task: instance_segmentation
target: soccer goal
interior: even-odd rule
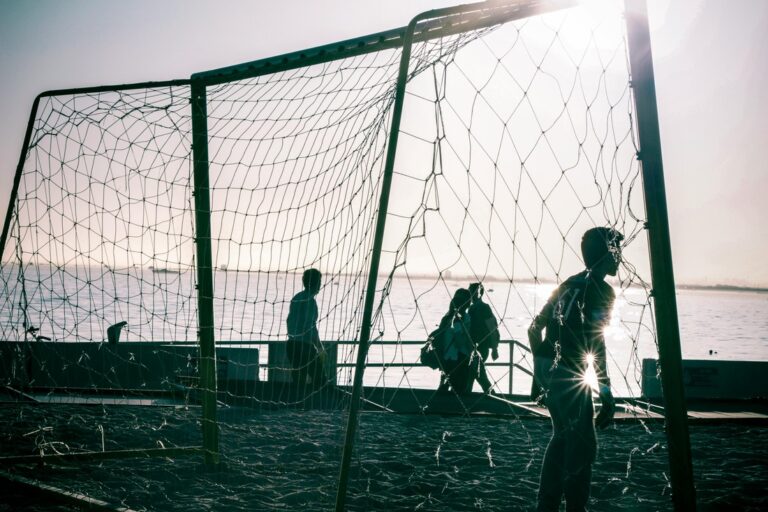
[[[658,465],[666,421],[673,497],[679,507],[693,499],[669,243],[647,21],[639,1],[622,6],[554,1],[494,1],[422,13],[402,28],[295,53],[196,74],[187,80],[46,92],[33,105],[1,239],[0,343],[3,415],[13,420],[1,445],[2,465],[66,492],[111,499],[125,506],[259,508],[420,509],[524,507],[534,499],[548,424],[546,409],[531,398],[533,361],[525,332],[558,283],[585,268],[579,246],[586,229],[606,226],[624,233],[622,265],[610,283],[617,296],[605,334],[609,374],[621,402],[616,422],[639,439],[603,467],[604,500],[646,500],[635,476],[645,463],[663,491],[667,469]],[[477,283],[499,329],[498,347],[473,353],[475,374],[465,390],[446,385],[439,371],[421,364],[420,350],[446,313],[456,292]],[[305,270],[320,271],[316,326],[319,340],[308,357],[293,354],[288,318],[306,284]],[[33,471],[36,464],[81,468],[94,461],[111,470],[73,479],[65,470]],[[647,400],[643,384],[662,375],[665,403]]]

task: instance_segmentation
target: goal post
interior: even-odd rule
[[[194,198],[195,210],[198,313],[200,356],[200,388],[202,392],[202,400],[203,416],[202,421],[203,443],[206,450],[206,463],[212,465],[219,464],[218,425],[216,421],[217,398],[216,367],[216,356],[214,334],[215,325],[213,303],[214,297],[212,252],[211,247],[210,196],[208,149],[207,97],[205,87],[193,81],[191,85],[192,148],[193,153]]]
[[[190,357],[197,359],[192,337],[183,333],[196,318],[182,315],[153,325],[145,319],[154,314],[151,295],[174,287],[193,297],[193,280],[185,281],[194,262],[178,256],[191,245],[194,230],[183,212],[187,207],[189,186],[185,180],[172,186],[162,173],[188,175],[185,119],[189,111],[188,80],[164,81],[46,91],[35,98],[15,174],[0,244],[2,259],[2,391],[11,394],[23,404],[71,403],[142,403],[145,394],[170,392],[166,384],[174,374],[184,373]],[[75,460],[93,460],[200,455],[201,440],[190,437],[188,446],[164,447],[131,446],[114,449],[86,447],[65,454],[43,442],[37,455],[1,458],[4,465],[36,462],[54,464]],[[135,207],[154,194],[156,222],[163,225],[137,229],[132,217],[141,210]],[[132,315],[133,332],[150,343],[118,342],[122,328],[121,315]],[[153,281],[153,269],[168,271],[166,279],[155,279],[148,294],[127,298],[125,292]],[[163,163],[151,162],[137,153],[158,149],[153,144],[165,145]],[[189,342],[188,348],[173,348],[172,342]],[[151,239],[157,252],[142,246]],[[111,231],[111,241],[102,237],[102,230]],[[84,315],[70,314],[94,307]],[[134,262],[148,266],[140,271]],[[140,176],[148,182],[136,184]]]
[[[667,206],[663,168],[654,75],[646,0],[626,0],[626,11],[629,52],[631,67],[633,92],[636,109],[639,149],[638,158],[641,162],[645,195],[653,289],[653,299],[659,343],[659,361],[665,406],[673,502],[676,510],[696,510],[696,503],[682,366],[682,359]]]

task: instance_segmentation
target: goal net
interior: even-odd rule
[[[39,97],[4,234],[0,326],[4,412],[13,425],[0,447],[3,456],[62,455],[62,463],[99,459],[128,480],[103,470],[75,480],[63,470],[34,475],[31,459],[13,464],[16,471],[70,491],[147,509],[332,507],[338,486],[341,452],[352,450],[347,506],[354,510],[396,508],[429,510],[522,507],[534,500],[549,425],[544,408],[530,397],[532,360],[525,332],[557,285],[584,268],[579,246],[583,232],[599,225],[623,232],[623,260],[617,277],[608,279],[617,297],[605,335],[613,393],[626,399],[619,409],[624,435],[594,481],[600,500],[658,500],[666,485],[657,412],[641,401],[643,358],[657,358],[649,285],[645,219],[624,26],[620,13],[583,7],[547,12],[537,3],[512,3],[423,21],[415,26],[401,116],[395,102],[405,29],[194,76],[188,81],[48,93]],[[498,357],[486,356],[487,386],[473,376],[470,390],[441,385],[441,372],[420,364],[420,349],[442,320],[456,291],[478,282],[499,329]],[[204,419],[200,406],[200,272],[210,272],[216,358],[217,417]],[[312,267],[321,273],[316,324],[319,344],[300,358],[291,352],[287,317],[294,308],[309,307],[302,275]],[[224,470],[214,475],[194,470],[201,461],[180,455],[203,452],[200,421],[216,421]],[[203,115],[209,188],[201,188],[192,177],[202,151],[192,144],[194,115]],[[359,423],[353,444],[345,442],[356,371],[363,371]],[[208,194],[210,240],[199,238],[199,194]],[[371,324],[364,368],[355,368],[364,322]],[[193,107],[192,84],[204,84],[204,115]],[[213,254],[211,270],[196,264],[201,243]],[[396,147],[392,148],[394,118],[399,118]],[[159,454],[162,459],[113,459]],[[391,158],[391,184],[385,176]]]

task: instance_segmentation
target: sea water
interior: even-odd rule
[[[112,270],[96,267],[57,268],[44,266],[28,266],[21,280],[15,266],[3,267],[3,296],[0,302],[0,334],[5,340],[29,339],[22,326],[23,319],[36,328],[35,334],[56,341],[104,341],[108,325],[122,321],[127,322],[121,341],[152,341],[195,342],[197,338],[197,296],[193,268],[170,270],[135,268]],[[369,354],[364,383],[373,386],[436,388],[440,374],[418,364],[420,347],[446,311],[453,292],[469,283],[452,279],[396,277],[390,281],[378,279]],[[676,294],[683,359],[768,360],[768,293],[737,291],[680,289]],[[218,271],[214,272],[214,335],[217,343],[250,343],[261,349],[262,378],[267,378],[268,347],[257,342],[279,342],[286,339],[285,324],[291,297],[301,289],[300,274]],[[605,335],[610,373],[616,394],[634,396],[640,394],[642,359],[658,359],[653,313],[646,289],[617,281],[611,283],[618,294]],[[320,310],[319,329],[322,340],[349,342],[339,344],[337,380],[341,385],[351,383],[362,314],[366,281],[363,275],[330,275],[317,298]],[[502,340],[516,340],[527,346],[526,329],[556,285],[551,284],[487,280],[485,299],[498,317]],[[497,365],[488,368],[498,391],[525,394],[530,388],[531,355],[520,345],[502,343]]]

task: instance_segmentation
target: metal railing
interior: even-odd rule
[[[494,361],[490,360],[485,363],[485,367],[503,367],[508,368],[508,393],[513,394],[513,377],[515,368],[532,377],[532,370],[515,361],[515,354],[516,348],[522,351],[522,357],[530,356],[531,351],[528,346],[516,339],[504,339],[499,341],[499,345],[509,345],[509,361]],[[341,346],[358,346],[358,341],[336,340],[334,341],[324,341],[323,344],[332,354],[331,368],[335,371],[340,368],[353,368],[357,365],[352,362],[339,362],[336,347]],[[262,340],[258,341],[217,341],[216,345],[221,347],[246,345],[251,346],[267,346],[268,361],[273,361],[269,354],[273,346],[282,348],[285,344],[284,340],[267,341]],[[366,362],[366,368],[415,368],[423,366],[418,359],[413,362]],[[393,346],[422,346],[425,341],[409,340],[393,341],[384,340],[374,342],[374,345]],[[272,362],[259,363],[259,371],[273,369]]]

